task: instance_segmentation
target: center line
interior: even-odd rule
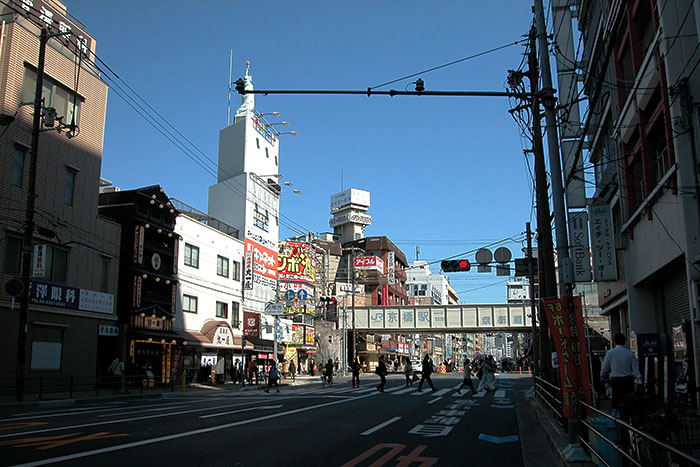
[[[388,420],[387,421],[361,433],[361,435],[369,435],[401,419],[401,418],[402,417],[398,416]]]

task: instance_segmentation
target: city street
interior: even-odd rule
[[[524,394],[531,386],[531,377],[524,375],[499,375],[497,391],[473,395],[468,389],[457,395],[462,373],[434,375],[435,393],[425,386],[419,394],[416,385],[406,389],[402,375],[389,375],[385,394],[374,389],[379,379],[373,374],[363,376],[360,389],[351,389],[348,378],[340,378],[333,387],[324,387],[318,382],[282,387],[279,393],[265,393],[262,388],[250,387],[214,394],[169,394],[161,400],[127,400],[55,409],[17,407],[0,409],[0,445],[4,465],[39,465],[53,463],[68,465],[143,465],[155,463],[177,465],[334,465],[342,466],[425,465],[492,465],[495,460],[502,466],[528,465],[523,458],[522,444],[527,443],[531,448],[544,441],[541,430],[520,430],[518,417],[531,417]],[[538,459],[530,459],[530,465],[553,465],[549,449],[535,449]]]

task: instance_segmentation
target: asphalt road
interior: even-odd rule
[[[536,454],[537,459],[524,459],[522,445],[540,442],[543,435],[518,428],[533,423],[519,424],[518,417],[533,417],[527,410],[524,392],[531,387],[532,380],[524,375],[499,375],[497,392],[473,394],[468,390],[455,393],[461,382],[461,374],[433,375],[437,392],[424,387],[422,393],[417,392],[417,383],[406,389],[401,375],[389,375],[385,394],[374,389],[379,379],[374,375],[364,375],[360,389],[352,389],[347,378],[338,380],[333,387],[322,387],[320,383],[282,387],[280,392],[267,393],[254,387],[214,394],[173,394],[161,400],[129,400],[56,409],[18,407],[0,411],[0,465],[41,465],[55,463],[74,466],[175,465],[210,466],[233,465],[375,466],[446,465],[493,466],[554,465],[544,451]]]

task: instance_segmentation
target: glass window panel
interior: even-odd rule
[[[6,273],[15,274],[21,274],[22,246],[23,242],[21,238],[8,236],[6,242],[4,269]]]
[[[71,169],[67,169],[66,174],[64,201],[66,205],[72,206],[74,201],[74,195],[76,172]]]
[[[19,148],[15,148],[14,156],[13,169],[13,177],[12,184],[18,187],[22,187],[24,171],[25,151]]]

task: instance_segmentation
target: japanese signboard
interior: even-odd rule
[[[609,205],[592,205],[590,208],[590,233],[592,248],[592,255],[594,270],[594,280],[598,282],[601,281],[617,281],[617,276],[616,252],[615,247],[614,232],[611,209]]]
[[[562,415],[566,418],[573,418],[585,415],[585,411],[578,401],[591,403],[590,382],[590,376],[588,366],[588,353],[583,322],[581,300],[580,296],[559,299],[543,300],[543,306],[558,358],[560,378],[562,390]]]
[[[300,345],[304,344],[304,325],[300,324],[292,324],[292,330],[291,343],[294,344]]]
[[[253,251],[246,251],[244,258],[244,290],[253,290]]]
[[[354,258],[354,265],[355,269],[362,270],[374,270],[380,273],[384,273],[384,264],[383,260],[379,257],[375,256],[361,256]]]
[[[300,281],[314,284],[316,280],[317,259],[315,250],[305,244],[286,242],[279,242],[278,261],[278,266],[277,268],[279,280],[282,281],[299,282]]]
[[[395,252],[391,251],[387,253],[387,264],[386,269],[387,267],[388,285],[395,285],[396,281],[395,272]]]
[[[243,332],[246,337],[259,338],[260,334],[260,316],[258,313],[250,312],[245,311],[244,314],[244,328]]]
[[[52,307],[111,314],[114,312],[114,295],[95,291],[33,281],[30,281],[29,299],[31,304],[43,305]]]
[[[272,290],[276,289],[277,283],[277,266],[278,268],[277,252],[266,247],[246,237],[244,242],[245,254],[252,253],[252,283]],[[248,274],[248,258],[246,255],[246,269],[245,273]]]
[[[330,202],[331,214],[351,206],[363,207],[365,208],[370,206],[370,192],[363,190],[352,188],[335,194],[331,196]]]
[[[45,277],[45,267],[46,245],[44,244],[35,244],[34,247],[33,265],[32,272],[32,277]]]
[[[305,326],[305,336],[304,341],[305,345],[314,346],[315,346],[315,328],[310,326]]]

